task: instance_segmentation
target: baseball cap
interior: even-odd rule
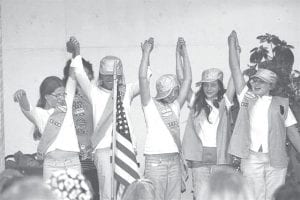
[[[105,56],[100,62],[100,64],[99,73],[105,75],[113,75],[114,67],[115,63],[116,65],[117,75],[123,75],[123,68],[121,60],[117,57],[113,56]]]
[[[166,75],[162,75],[156,82],[156,86],[157,94],[155,98],[159,100],[160,99],[162,99],[168,96],[172,91],[175,87],[179,87],[179,83],[177,79],[176,75],[170,74],[164,74]]]

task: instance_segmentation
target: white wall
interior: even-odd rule
[[[39,85],[46,76],[53,75],[62,76],[62,71],[65,62],[69,57],[65,50],[65,43],[71,34],[75,36],[81,41],[82,55],[93,63],[96,75],[100,59],[109,54],[119,56],[123,62],[127,81],[137,81],[139,63],[141,58],[140,43],[150,36],[155,37],[155,48],[151,57],[151,62],[154,80],[164,73],[175,72],[175,48],[177,37],[182,35],[186,39],[192,66],[194,82],[200,79],[202,70],[209,67],[218,67],[224,71],[226,82],[229,76],[228,61],[227,36],[233,28],[238,32],[240,43],[242,47],[241,63],[244,69],[248,63],[250,50],[259,44],[256,36],[267,32],[277,35],[282,39],[295,46],[295,65],[299,70],[300,60],[300,25],[299,20],[300,1],[294,0],[264,0],[245,1],[233,0],[229,1],[177,0],[111,0],[107,1],[101,0],[2,0],[3,55],[4,77],[4,101],[6,154],[10,154],[20,150],[26,153],[33,153],[36,149],[36,144],[32,139],[32,124],[24,117],[19,108],[12,100],[13,93],[20,88],[25,89],[33,105],[37,102]],[[145,135],[145,125],[138,97],[133,103],[133,114],[134,128],[138,138],[139,158],[141,162]],[[184,127],[187,115],[187,111],[185,108],[181,120]],[[152,88],[153,95],[155,94],[153,79]]]

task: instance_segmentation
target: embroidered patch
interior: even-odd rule
[[[283,115],[284,115],[284,108],[281,104],[280,106],[280,114]]]
[[[52,124],[58,127],[61,127],[61,123],[58,122],[52,119],[50,119],[50,124]]]
[[[249,103],[247,102],[241,102],[241,106],[244,107],[248,107]]]

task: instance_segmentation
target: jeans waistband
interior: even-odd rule
[[[177,158],[179,157],[179,153],[177,152],[173,152],[175,153],[171,153],[155,154],[145,154],[143,155],[147,158],[151,158],[150,159],[152,158],[157,159],[172,159]]]
[[[70,156],[69,156],[65,158],[51,158],[47,157],[47,154],[44,160],[44,162],[51,162],[49,163],[54,162],[52,163],[59,162],[71,162],[75,161],[78,162],[76,161],[80,162],[79,157],[78,155]]]

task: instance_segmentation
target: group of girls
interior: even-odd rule
[[[113,73],[115,67],[118,82],[121,86],[121,95],[130,130],[132,123],[129,116],[131,101],[139,94],[147,128],[147,133],[144,152],[145,158],[145,168],[144,177],[152,181],[155,189],[155,199],[180,199],[186,179],[187,167],[191,167],[194,199],[200,199],[201,189],[208,184],[208,180],[212,173],[219,170],[231,168],[232,164],[232,155],[241,158],[241,172],[247,179],[255,194],[255,199],[271,199],[274,192],[280,185],[284,184],[287,166],[287,157],[285,149],[286,134],[293,143],[296,149],[300,152],[300,138],[295,125],[297,122],[289,107],[288,99],[269,95],[276,83],[277,75],[268,69],[259,69],[256,74],[250,77],[247,85],[241,72],[239,59],[240,49],[236,33],[234,31],[228,36],[229,58],[231,77],[225,90],[223,83],[223,72],[216,68],[203,70],[201,80],[195,85],[200,88],[195,92],[191,90],[192,74],[186,43],[182,37],[178,39],[176,49],[176,75],[170,74],[162,75],[156,82],[156,96],[151,98],[150,89],[150,75],[149,65],[150,55],[154,46],[154,39],[150,38],[141,44],[142,56],[139,71],[139,78],[136,83],[126,84],[121,60],[114,56],[106,56],[100,61],[99,78],[96,84],[92,83],[93,75],[91,66],[86,68],[87,63],[80,55],[80,44],[73,36],[67,43],[67,50],[73,55],[65,72],[65,84],[58,78],[53,76],[45,78],[40,87],[40,100],[36,108],[30,105],[24,90],[19,90],[14,94],[15,101],[19,102],[22,111],[29,120],[35,124],[39,132],[40,142],[38,146],[38,156],[44,160],[43,178],[48,179],[52,172],[61,169],[72,168],[81,172],[80,161],[87,160],[94,161],[98,174],[100,199],[111,199],[111,167],[110,158],[111,154],[113,101],[112,97],[113,85]],[[186,100],[190,111],[184,133],[183,140],[180,139],[180,111]],[[235,92],[237,95],[240,108],[233,131],[231,124],[231,108]],[[135,146],[135,137],[131,138]]]

